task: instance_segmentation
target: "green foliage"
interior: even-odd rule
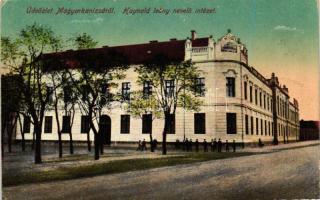
[[[95,46],[99,43],[95,41],[94,40],[91,36],[86,34],[87,33],[81,33],[83,34],[79,34],[75,37],[71,39],[73,41],[73,45],[77,48],[75,49],[87,49],[97,47]]]

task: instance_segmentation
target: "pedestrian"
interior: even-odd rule
[[[222,143],[220,138],[219,137],[218,144],[218,152],[221,152],[222,148]]]
[[[189,142],[187,137],[184,143],[184,147],[185,146],[187,153],[189,150]]]
[[[204,152],[208,152],[207,142],[205,138],[203,144],[204,148]]]
[[[233,142],[233,152],[236,152],[236,144],[234,139]]]
[[[229,144],[227,139],[226,142],[226,152],[229,152]]]
[[[145,138],[142,143],[142,151],[147,150]]]
[[[197,138],[195,142],[195,147],[197,153],[199,150],[199,143]]]
[[[189,149],[192,153],[192,147],[193,143],[191,138],[189,141]]]
[[[140,151],[142,147],[141,144],[141,140],[138,141],[138,146],[136,150],[136,151]]]
[[[261,142],[263,141],[259,138],[258,145],[259,147],[263,147],[265,145]]]
[[[182,150],[185,151],[186,150],[185,143],[185,137],[182,143]]]
[[[216,138],[214,138],[213,145],[213,152],[215,152],[217,148],[218,145],[217,144]]]
[[[211,152],[213,152],[213,149],[214,145],[213,147],[214,143],[214,141],[215,140],[211,139],[210,146]]]
[[[154,138],[153,142],[154,152],[157,148],[157,140],[155,139]]]

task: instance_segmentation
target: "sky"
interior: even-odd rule
[[[289,89],[289,95],[299,100],[300,118],[306,120],[319,120],[319,25],[318,9],[316,0],[174,0],[110,0],[106,1],[100,0],[85,1],[81,0],[7,0],[1,7],[1,36],[17,37],[21,29],[36,22],[51,27],[54,32],[66,39],[85,32],[90,35],[98,42],[98,46],[107,46],[143,43],[153,40],[164,41],[171,38],[184,39],[190,36],[190,30],[196,30],[198,37],[207,37],[211,34],[216,41],[230,29],[247,46],[249,57],[249,65],[253,66],[268,79],[273,71],[279,78],[280,83],[286,85]],[[55,14],[61,8],[69,9],[82,8],[114,8],[114,12],[110,14],[105,13],[89,14]],[[154,8],[171,9],[192,8],[193,13],[182,14],[156,14],[152,13]],[[134,9],[151,9],[149,14],[126,14],[122,12],[127,8]],[[52,8],[52,13],[37,14],[26,12],[30,8]],[[215,9],[215,13],[203,14],[194,13],[197,8]]]

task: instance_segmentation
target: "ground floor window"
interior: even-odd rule
[[[81,133],[88,133],[90,128],[89,120],[89,116],[85,115],[81,116]]]
[[[142,133],[144,134],[148,134],[152,133],[152,114],[145,114],[143,115],[142,116]]]
[[[44,133],[52,133],[52,116],[45,116],[45,122],[44,129]]]
[[[23,125],[23,132],[26,133],[30,133],[30,126],[31,122],[29,121],[31,121],[29,116],[25,116],[24,118]]]
[[[236,117],[236,113],[227,113],[226,119],[227,121],[227,134],[236,134],[237,132]]]
[[[259,120],[260,119],[256,118],[256,135],[259,135]]]
[[[126,134],[130,133],[130,115],[121,115],[121,132],[122,134]]]
[[[251,135],[255,134],[254,133],[254,120],[252,116],[251,117]]]
[[[168,124],[169,122],[168,127],[167,134],[175,134],[175,114],[171,114],[169,115]]]
[[[70,116],[63,116],[62,131],[62,133],[70,133],[71,131],[70,120],[71,122],[70,118],[71,120]]]
[[[249,126],[248,115],[245,115],[245,132],[248,136],[249,132]]]
[[[194,116],[194,133],[197,134],[205,134],[205,113],[195,113]]]

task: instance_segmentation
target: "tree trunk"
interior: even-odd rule
[[[69,134],[70,138],[70,154],[72,155],[74,153],[73,144],[73,140],[71,130]]]
[[[22,150],[24,153],[25,149],[25,138],[24,131],[22,126],[23,126],[21,121],[20,114],[18,117],[20,129],[22,140],[21,142],[22,146]]]
[[[168,128],[169,122],[168,122],[170,114],[165,113],[165,120],[163,132],[163,136],[162,147],[162,154],[165,155],[167,154],[166,141],[166,136]]]
[[[39,122],[35,122],[35,136],[36,134],[35,143],[35,164],[38,164],[42,162],[41,155],[41,125],[37,124]]]
[[[104,145],[103,141],[102,134],[99,134],[99,136],[100,140],[99,138],[100,143],[99,141],[100,145],[100,154],[103,155],[104,151]]]
[[[149,135],[150,139],[150,148],[151,152],[154,152],[154,147],[152,134],[152,130],[151,130]]]
[[[99,159],[99,151],[100,147],[99,142],[99,135],[98,134],[94,134],[94,147],[95,153],[94,151],[95,155],[94,153],[94,159],[97,160]]]
[[[62,158],[63,151],[62,146],[62,136],[60,135],[62,135],[60,130],[58,130],[58,144],[59,154],[59,158]]]
[[[5,128],[5,124],[1,124],[4,125],[0,128],[2,128],[1,133],[1,155],[3,158],[4,152],[4,136]]]
[[[90,130],[87,134],[87,141],[88,151],[91,152],[91,148],[90,135]]]

